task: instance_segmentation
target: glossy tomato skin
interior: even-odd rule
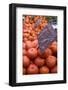
[[[28,57],[32,59],[36,58],[37,56],[37,49],[35,48],[30,48],[29,50],[28,48],[27,54],[28,52]]]
[[[51,69],[51,73],[57,73],[57,66],[55,66]]]
[[[24,67],[28,67],[30,63],[30,59],[26,56],[23,56],[23,65]]]
[[[45,63],[45,59],[39,58],[41,57],[37,57],[34,61],[35,64],[39,67],[43,66]]]
[[[46,66],[42,66],[40,69],[40,74],[45,74],[49,73],[49,68]]]
[[[46,65],[50,68],[54,67],[56,64],[57,60],[55,56],[49,56],[46,60]]]
[[[30,64],[28,68],[27,69],[27,74],[38,74],[39,71],[38,67],[34,64]]]

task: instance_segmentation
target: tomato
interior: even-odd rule
[[[32,42],[30,41],[26,41],[26,47],[27,49],[32,48]]]
[[[52,43],[50,47],[51,51],[52,49],[53,54],[56,54],[57,52],[57,42],[56,41]]]
[[[28,68],[27,69],[27,74],[38,74],[39,71],[38,67],[34,64],[30,64]]]
[[[24,67],[28,67],[30,63],[30,59],[26,56],[23,56],[23,65]]]
[[[46,66],[42,66],[40,69],[40,74],[45,74],[49,73],[49,68]]]
[[[35,48],[31,48],[29,49],[28,49],[27,53],[29,58],[31,58],[32,59],[37,57],[37,49]]]
[[[57,66],[55,66],[51,69],[51,73],[57,73]]]
[[[45,64],[45,60],[39,57],[37,57],[34,61],[35,64],[40,67],[44,65]]]
[[[44,53],[45,58],[46,58],[50,55],[52,55],[52,53],[51,49],[47,48]]]
[[[48,58],[46,60],[46,65],[50,68],[54,67],[56,64],[57,60],[55,56],[48,56]]]

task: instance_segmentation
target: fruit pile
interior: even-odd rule
[[[22,44],[23,48],[22,46],[23,50],[23,51],[22,55],[23,53],[22,57],[23,56],[22,64],[23,62],[22,67],[22,72],[24,75],[33,74],[42,74],[53,73],[57,73],[57,43],[56,41],[52,42],[52,44],[46,49],[44,53],[41,53],[40,49],[39,48],[37,35],[38,37],[38,35],[44,27],[45,26],[48,24],[46,17],[42,16],[32,16],[34,17],[30,16],[24,16],[24,17],[23,32],[22,30],[23,34],[23,38],[22,36],[23,40],[23,46]],[[38,20],[40,19],[41,21]]]

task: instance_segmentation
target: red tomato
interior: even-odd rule
[[[44,65],[45,64],[45,60],[39,57],[37,57],[34,61],[35,64],[40,67]]]
[[[26,45],[27,49],[32,48],[32,42],[30,41],[26,41]]]
[[[50,47],[51,51],[52,49],[53,54],[57,53],[57,42],[53,42]]]
[[[39,71],[38,67],[34,64],[30,64],[28,68],[27,69],[27,74],[38,74]]]
[[[45,74],[49,73],[49,68],[46,66],[42,66],[40,69],[40,74]]]
[[[55,56],[49,56],[46,60],[46,65],[50,68],[54,67],[56,64],[57,60]]]
[[[57,66],[55,66],[51,69],[51,73],[57,73]]]
[[[30,63],[30,59],[26,56],[23,56],[23,65],[24,67],[28,67]]]
[[[31,48],[29,49],[28,49],[27,53],[29,58],[31,58],[32,59],[37,57],[37,49],[35,48]]]

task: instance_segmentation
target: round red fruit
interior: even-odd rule
[[[57,66],[55,66],[51,69],[51,73],[57,73]]]
[[[49,73],[49,68],[46,66],[42,66],[40,69],[40,74],[45,74]]]
[[[32,48],[32,42],[30,41],[26,41],[26,47],[27,49]]]
[[[46,60],[46,65],[50,68],[54,67],[56,64],[57,60],[55,56],[49,56]]]
[[[28,67],[30,63],[30,59],[26,56],[23,56],[23,65],[24,67]]]
[[[37,49],[35,48],[31,48],[29,49],[28,49],[27,53],[29,58],[33,58],[32,59],[37,57]]]
[[[34,62],[36,65],[40,67],[44,65],[45,64],[45,60],[39,57],[37,57]]]
[[[27,69],[27,74],[38,74],[39,71],[38,67],[34,64],[30,64],[28,68]]]

